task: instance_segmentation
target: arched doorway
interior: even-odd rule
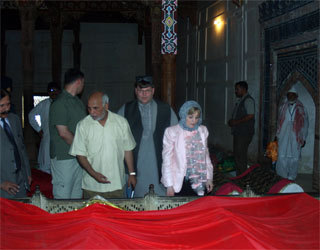
[[[307,138],[306,139],[306,144],[303,149],[302,147],[301,155],[301,159],[299,165],[299,169],[298,173],[308,174],[312,174],[313,172],[314,156],[315,127],[315,117],[316,117],[315,113],[316,109],[315,104],[311,96],[308,91],[300,81],[299,81],[292,85],[293,86],[294,86],[298,93],[299,97],[298,96],[299,99],[303,104],[308,114],[309,121],[308,134]],[[280,101],[281,104],[286,98],[286,94],[285,92]]]

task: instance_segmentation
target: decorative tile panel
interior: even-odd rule
[[[177,54],[177,24],[177,10],[178,4],[177,0],[162,0],[162,10],[163,20],[162,18],[163,30],[161,40],[161,53],[164,54]]]

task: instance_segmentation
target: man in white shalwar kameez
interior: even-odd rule
[[[281,106],[279,110],[278,117],[278,127],[277,131],[278,145],[278,158],[276,166],[276,170],[277,174],[284,178],[291,180],[295,180],[297,176],[299,160],[301,155],[301,149],[305,144],[308,131],[308,116],[306,111],[302,103],[298,99],[298,94],[295,88],[293,87],[287,92],[287,100]]]
[[[50,148],[50,144],[49,121],[49,111],[51,103],[56,99],[60,91],[60,87],[54,82],[50,82],[47,87],[49,98],[42,101],[31,110],[28,116],[30,125],[32,126],[35,131],[39,133],[41,140],[38,155],[38,159],[39,169],[44,172],[51,174]],[[40,122],[36,121],[38,116],[40,118]]]

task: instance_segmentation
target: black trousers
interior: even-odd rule
[[[247,170],[247,155],[249,144],[251,143],[253,135],[234,135],[233,138],[233,150],[235,161],[235,167],[237,176],[241,174]]]
[[[191,186],[191,182],[188,180],[184,179],[182,188],[180,192],[175,194],[177,196],[197,196],[197,193],[193,190]]]

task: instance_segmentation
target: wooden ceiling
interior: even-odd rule
[[[114,1],[101,0],[95,1],[82,1],[76,0],[62,1],[38,0],[38,15],[36,20],[35,29],[49,29],[50,17],[51,13],[57,12],[67,20],[64,27],[66,29],[72,29],[73,21],[82,22],[113,23],[138,23],[143,26],[150,24],[150,8],[161,8],[161,0],[156,0]],[[19,13],[17,2],[28,5],[28,1],[11,1],[1,0],[1,30],[17,30],[21,29]],[[178,0],[178,5],[179,7],[178,12],[179,16],[190,16],[195,15],[199,1]],[[34,4],[35,0],[30,2]]]

